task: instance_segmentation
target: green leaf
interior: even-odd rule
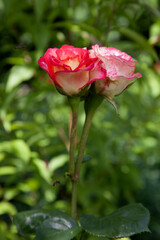
[[[143,1],[143,5],[147,8],[150,10],[149,11],[159,19],[160,19],[160,12],[157,6],[157,9],[156,6],[154,7],[155,6],[148,3],[145,3],[145,1]],[[158,1],[157,2],[158,4]]]
[[[101,237],[117,238],[126,237],[132,236],[132,235],[146,231],[149,231],[148,226],[150,216],[149,211],[140,204],[131,204],[126,206],[119,209],[106,217],[102,218],[97,218],[93,216],[87,215],[82,215],[80,218],[80,223],[83,229],[87,232],[93,235]]]
[[[44,11],[47,5],[47,1],[45,0],[35,0],[34,2],[35,6],[35,10],[37,19],[39,21],[42,19]]]
[[[11,173],[11,175],[16,173],[16,168],[12,166],[1,166],[0,169],[0,176],[5,175],[10,175]]]
[[[66,215],[62,215],[62,212],[59,216],[57,215],[52,217],[52,218],[45,220],[37,230],[36,232],[36,236],[35,240],[69,240],[76,236],[81,230],[81,229],[78,225],[75,220],[70,217],[69,217]]]
[[[138,43],[142,49],[143,49],[149,52],[157,62],[158,60],[158,56],[155,50],[146,39],[144,36],[137,32],[129,28],[121,28],[117,29],[121,34]]]
[[[7,83],[6,87],[6,91],[9,92],[15,87],[19,85],[20,83],[24,81],[29,80],[33,77],[34,73],[34,69],[26,66],[13,66],[10,72]]]
[[[31,234],[35,234],[37,228],[43,221],[49,217],[50,212],[46,210],[35,210],[31,211],[27,211],[21,212],[17,214],[13,217],[13,221],[16,226],[18,231],[20,235],[25,236],[30,236]]]
[[[6,214],[7,213],[12,215],[16,213],[17,211],[14,205],[8,202],[3,201],[3,202],[0,203],[0,216],[2,214]]]
[[[37,158],[33,160],[33,163],[37,170],[38,170],[39,174],[44,180],[50,184],[51,180],[50,175],[49,168],[46,167],[46,163],[42,160]]]
[[[31,152],[28,146],[24,141],[25,140],[19,139],[15,139],[17,140],[12,140],[11,143],[12,150],[16,155],[18,157],[23,160],[25,161],[23,162],[28,162],[30,158],[31,154]]]
[[[2,151],[3,153],[3,151],[14,154],[15,155],[19,158],[25,162],[28,162],[30,158],[31,154],[31,152],[28,146],[24,141],[25,140],[19,139],[14,139],[16,140],[9,141],[5,141],[1,143],[0,148],[0,152]]]
[[[14,224],[16,224],[19,233],[23,236],[36,235],[36,240],[52,240],[50,239],[59,240],[69,240],[73,238],[75,236],[81,231],[81,227],[78,226],[77,222],[66,214],[59,211],[43,210],[33,210],[35,211],[30,211],[22,212],[14,216]]]
[[[49,167],[48,167],[50,172],[53,174],[53,172],[64,165],[68,160],[68,155],[66,154],[62,154],[53,158],[49,161]]]

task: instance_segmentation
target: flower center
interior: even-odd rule
[[[76,58],[69,59],[65,61],[63,61],[63,63],[71,67],[72,70],[74,70],[78,67],[79,63],[79,61],[78,57],[74,57]]]

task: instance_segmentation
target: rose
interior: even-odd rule
[[[131,56],[117,49],[110,47],[99,47],[98,45],[94,45],[90,51],[90,57],[97,57],[99,62],[101,62],[101,66],[106,70],[106,75],[104,79],[96,81],[95,84],[95,91],[99,94],[104,96],[111,100],[116,95],[118,95],[123,91],[130,85],[138,78],[142,76],[140,73],[134,73],[135,69],[136,62],[135,61],[131,59]]]
[[[79,94],[83,95],[85,91],[82,94],[82,91],[86,86],[90,87],[89,85],[95,80],[104,78],[105,74],[105,70],[99,66],[99,63],[96,58],[89,58],[89,51],[85,48],[75,48],[72,46],[67,45],[63,45],[60,49],[56,48],[49,48],[44,55],[44,57],[40,57],[38,63],[49,75],[52,80],[55,84],[56,88],[62,93],[69,96],[73,96]]]

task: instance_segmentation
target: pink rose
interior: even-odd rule
[[[91,84],[95,80],[104,78],[105,74],[105,70],[101,67],[99,65],[96,58],[91,59],[89,56],[89,51],[84,48],[75,48],[72,46],[67,45],[63,45],[60,49],[54,48],[49,48],[44,55],[44,57],[40,57],[38,63],[40,67],[47,71],[50,77],[59,91],[66,95],[73,96],[79,94],[87,85]]]
[[[98,45],[94,45],[90,51],[90,57],[97,57],[100,62],[101,62],[101,66],[106,70],[106,75],[104,79],[103,80],[99,80],[95,82],[95,89],[97,93],[106,97],[111,100],[116,95],[118,95],[124,90],[138,78],[142,76],[140,73],[134,73],[135,69],[136,62],[135,61],[131,59],[131,56],[117,49],[110,47],[99,47]]]

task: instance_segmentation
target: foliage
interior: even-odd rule
[[[128,203],[140,202],[151,211],[151,223],[150,227],[152,234],[142,234],[140,238],[146,240],[153,239],[158,240],[160,236],[159,223],[159,217],[160,211],[159,207],[160,195],[158,191],[160,179],[159,143],[160,135],[159,125],[160,121],[160,83],[159,79],[160,65],[158,58],[160,51],[160,11],[159,0],[117,0],[113,1],[95,0],[68,1],[48,0],[28,0],[24,1],[14,0],[0,0],[0,22],[1,44],[0,53],[2,61],[0,67],[1,76],[0,87],[0,118],[1,122],[0,131],[0,234],[3,240],[25,239],[17,234],[16,229],[11,224],[12,216],[20,211],[33,210],[47,206],[69,213],[70,205],[69,206],[71,185],[66,180],[64,175],[68,168],[68,141],[69,131],[68,120],[69,110],[66,98],[57,93],[53,86],[45,83],[48,81],[47,76],[38,66],[37,61],[48,47],[59,47],[66,43],[81,47],[89,47],[96,43],[103,45],[115,47],[130,54],[138,61],[137,70],[142,73],[143,77],[124,93],[115,99],[119,106],[119,116],[108,102],[104,102],[95,115],[87,143],[86,158],[90,160],[84,162],[82,172],[82,179],[79,185],[79,208],[81,212],[103,217],[109,214],[118,208]],[[80,132],[84,117],[81,103],[80,110],[80,119],[78,127]],[[139,239],[137,235],[130,239]],[[54,184],[57,180],[61,183]],[[86,239],[90,239],[87,234]]]
[[[102,219],[98,219],[92,216],[86,215],[82,215],[80,218],[80,222],[81,226],[79,226],[75,219],[72,218],[62,212],[58,211],[53,211],[50,209],[46,209],[22,212],[17,214],[14,218],[14,222],[16,225],[19,233],[23,236],[30,236],[31,234],[36,236],[35,239],[58,240],[69,240],[78,234],[83,230],[93,235],[100,237],[109,237],[113,238],[126,237],[138,233],[145,231],[149,231],[147,226],[149,222],[149,212],[142,205],[138,204],[132,204],[119,209],[113,213]]]
[[[44,239],[51,240],[49,239],[62,240],[69,240],[71,239],[78,234],[81,230],[76,221],[72,218],[63,213],[58,211],[44,210],[38,210],[34,211],[30,211],[22,212],[16,216],[15,215],[14,221],[17,226],[19,233],[23,236],[30,236],[31,234],[36,235],[36,239]]]

